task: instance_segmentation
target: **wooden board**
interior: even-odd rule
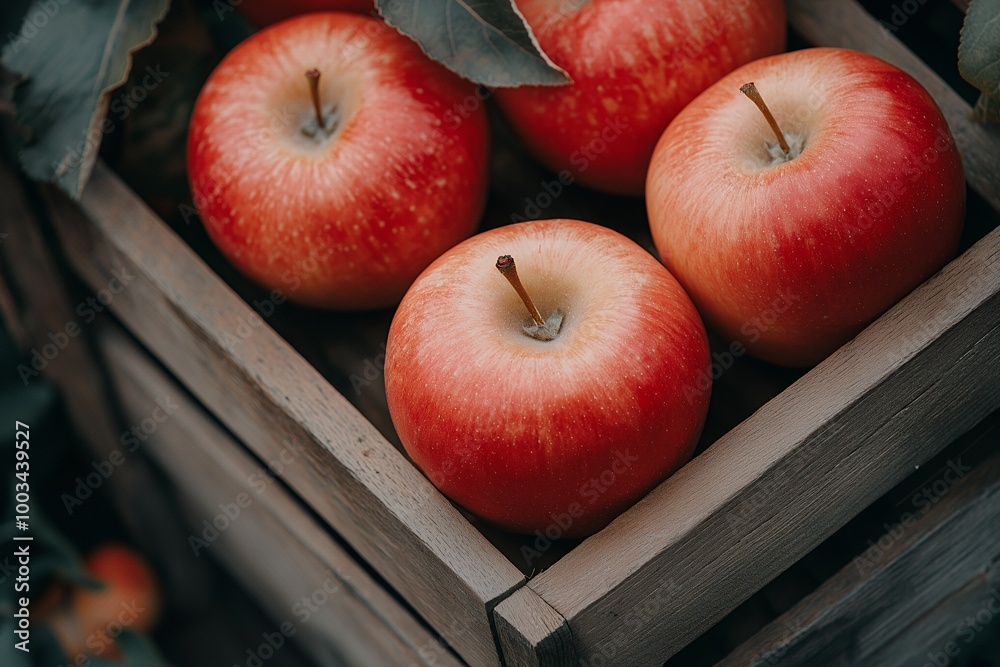
[[[564,619],[550,607],[530,588],[523,587],[498,605],[495,611],[498,635],[505,663],[510,666],[517,665],[536,667],[547,665],[555,667],[572,667],[578,664],[570,630]]]
[[[510,563],[519,543],[469,522],[437,493],[390,443],[392,434],[378,386],[354,401],[368,420],[331,387],[332,377],[359,373],[363,367],[339,364],[355,349],[358,365],[376,354],[387,314],[367,320],[297,313],[309,336],[280,338],[272,330],[287,313],[261,319],[102,165],[82,201],[83,217],[59,195],[48,195],[62,243],[75,268],[96,291],[123,267],[137,277],[110,307],[146,346],[256,455],[265,461],[289,445],[303,448],[302,462],[283,476],[293,493],[317,512],[472,664],[499,664],[498,641],[509,664],[574,664],[577,659],[614,664],[656,664],[689,641],[996,405],[998,366],[997,232],[993,234],[826,362],[765,405],[791,379],[772,373],[767,395],[736,386],[734,405],[747,410],[729,422],[713,419],[702,443],[710,448],[606,530],[580,545],[560,543],[547,554],[549,568],[523,589],[524,576]],[[905,67],[932,91],[947,116],[963,154],[970,186],[997,207],[997,137],[968,122],[963,102],[854,2],[791,2],[792,25],[812,43],[860,47]],[[623,217],[636,236],[648,236],[640,203],[583,194],[563,197],[545,214],[580,208],[575,216],[603,221]],[[484,226],[495,226],[524,206],[522,195],[551,176],[536,167],[525,189],[496,182]],[[365,345],[329,352],[345,339],[327,340],[327,333],[367,322],[371,326]],[[712,390],[723,397],[739,371],[735,368]],[[731,427],[761,405],[759,412],[730,432]],[[726,411],[713,394],[713,411]]]
[[[525,581],[523,575],[481,536],[384,437],[226,286],[103,165],[98,165],[79,207],[54,190],[47,191],[50,214],[69,261],[94,290],[104,289],[116,272],[130,275],[129,284],[107,306],[257,457],[271,459],[290,444],[303,452],[300,463],[287,469],[281,478],[427,619],[471,665],[498,665],[499,657],[492,625],[492,607]]]
[[[886,490],[1000,403],[996,387],[1000,373],[1000,296],[1000,231],[995,231],[855,339],[719,441],[599,535],[588,540],[528,584],[568,621],[581,659],[640,665],[660,663],[789,565]],[[801,1],[789,3],[791,25],[811,43],[855,48],[876,54],[908,70],[932,92],[948,119],[963,155],[968,181],[991,205],[1000,209],[1000,144],[996,133],[968,121],[968,105],[859,6],[850,0],[825,3]]]
[[[459,665],[453,654],[400,604],[383,589],[268,472],[268,463],[276,469],[293,461],[296,453],[289,450],[273,461],[261,462],[254,459],[136,344],[116,329],[106,328],[98,336],[98,347],[110,371],[126,417],[136,425],[156,414],[165,416],[143,443],[142,450],[153,457],[167,473],[186,502],[189,535],[202,539],[186,551],[187,563],[209,554],[222,560],[247,589],[253,591],[275,620],[275,630],[285,623],[321,665]],[[168,405],[171,413],[155,412],[158,405]],[[217,538],[208,532],[204,521],[216,528]]]
[[[76,301],[68,291],[58,253],[48,241],[43,223],[26,194],[28,184],[0,159],[0,199],[3,203],[3,232],[6,236],[0,242],[0,260],[10,300],[3,313],[11,330],[20,332],[20,343],[30,358],[39,350],[45,363],[41,373],[58,388],[74,428],[86,443],[95,461],[106,461],[118,448],[121,429],[114,406],[107,401],[108,385],[103,368],[94,360],[91,349],[91,309],[86,300]],[[183,547],[172,539],[175,520],[168,506],[148,491],[156,485],[146,462],[137,461],[128,470],[109,478],[110,499],[133,539],[147,553],[154,555],[154,561],[166,582],[205,580],[207,574],[202,568],[180,573],[171,563]],[[159,526],[150,525],[147,512],[158,513],[161,517]],[[26,390],[38,376],[25,373]],[[136,498],[143,498],[142,512]],[[34,371],[28,360],[24,368]]]
[[[948,642],[954,641],[957,648],[967,644],[965,634],[957,638],[956,628],[965,616],[979,612],[999,592],[997,572],[989,570],[992,562],[1000,556],[1000,457],[995,457],[956,483],[927,513],[909,522],[893,524],[894,531],[878,541],[887,548],[879,552],[876,561],[855,561],[717,665],[733,667],[779,659],[787,667],[860,664],[878,666],[922,664],[928,653],[944,653]],[[993,438],[1000,438],[1000,432],[994,431]]]
[[[849,343],[686,466],[609,526],[528,583],[567,620],[583,660],[610,656],[632,665],[658,664],[727,613],[943,447],[1000,405],[1000,250],[1000,230],[996,230]]]

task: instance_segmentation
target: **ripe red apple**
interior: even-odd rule
[[[188,142],[189,172],[194,198],[209,234],[227,257],[253,280],[305,305],[343,309],[371,309],[395,304],[422,269],[445,250],[472,233],[484,206],[487,177],[488,132],[485,114],[481,108],[459,123],[445,121],[450,110],[475,92],[473,87],[423,55],[417,45],[380,21],[356,15],[332,12],[304,15],[265,29],[234,48],[214,71],[198,97],[191,121]]]
[[[753,62],[717,82],[680,113],[661,138],[651,164],[647,187],[647,203],[654,241],[666,265],[690,293],[709,325],[761,358],[784,365],[809,366],[822,360],[945,264],[956,252],[964,217],[965,189],[961,161],[945,120],[929,94],[910,75],[875,57],[853,51],[823,48],[798,51]],[[740,92],[747,82],[755,83],[791,151],[786,155],[761,111]]]
[[[477,235],[444,254],[421,275],[403,299],[391,325],[386,352],[386,391],[392,420],[408,454],[441,491],[472,512],[508,530],[526,533],[542,530],[549,538],[587,535],[599,529],[689,459],[704,422],[709,392],[692,399],[684,393],[709,366],[709,350],[703,324],[685,292],[657,260],[633,242],[608,228],[573,220],[546,220],[502,227]],[[523,290],[538,308],[530,315],[518,293]],[[497,269],[520,276],[518,292]]]
[[[58,609],[50,621],[52,629],[64,652],[71,660],[86,654],[102,656],[119,656],[115,640],[124,629],[146,632],[152,629],[159,617],[162,603],[159,587],[155,574],[143,556],[128,546],[115,543],[106,543],[93,550],[84,561],[84,570],[92,578],[102,584],[102,588],[94,589],[79,587],[74,588],[67,604]]]
[[[321,11],[342,11],[373,15],[375,11],[374,0],[241,0],[237,5],[240,11],[254,24],[259,27],[264,27],[285,19],[305,13]]]
[[[784,49],[786,28],[784,4],[781,0],[572,0],[566,4],[546,0],[517,0],[517,4],[547,55],[570,74],[574,83],[564,86],[496,89],[496,98],[506,117],[538,159],[556,172],[568,171],[567,177],[610,193],[642,195],[647,168],[655,143],[674,116],[703,90],[737,66]]]

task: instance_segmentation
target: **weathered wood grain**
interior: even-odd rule
[[[610,664],[652,665],[663,661],[812,548],[889,488],[1000,404],[1000,249],[1000,230],[996,230],[898,304],[865,331],[720,440],[597,535],[589,539],[528,584],[568,621],[582,659],[607,658]]]
[[[472,665],[497,665],[499,658],[492,627],[492,607],[523,583],[524,577],[472,527],[396,449],[254,312],[240,300],[102,164],[98,166],[78,208],[52,189],[47,197],[53,221],[70,262],[92,287],[104,286],[115,271],[127,270],[135,278],[108,306],[126,325],[251,451],[267,461],[289,445],[302,451],[302,457],[281,478],[371,564]]]
[[[57,340],[63,342],[58,353],[50,359],[50,351],[45,351],[43,376],[57,387],[74,428],[86,443],[95,461],[107,461],[110,455],[118,450],[122,429],[113,405],[107,400],[109,388],[104,370],[93,357],[91,347],[92,308],[85,299],[94,295],[72,297],[59,258],[46,235],[44,222],[29,201],[26,194],[31,184],[19,177],[8,164],[0,160],[0,199],[3,203],[2,233],[6,235],[0,243],[0,262],[11,293],[11,311],[4,313],[12,330],[21,332],[19,342],[30,356],[37,350],[55,349]],[[132,538],[147,553],[152,554],[161,576],[167,584],[182,581],[195,584],[206,581],[209,573],[203,568],[192,568],[180,573],[173,565],[173,558],[184,547],[168,538],[177,524],[169,507],[151,489],[156,488],[155,478],[146,462],[139,460],[108,480],[109,498]],[[28,386],[40,377],[17,370]],[[147,519],[150,514],[159,514],[160,525],[152,525]],[[178,596],[183,596],[193,588],[176,586]],[[25,369],[36,371],[29,360],[25,360]],[[179,597],[174,600],[182,604],[189,600]]]
[[[219,522],[226,526],[214,540],[196,544],[186,552],[188,563],[208,552],[221,559],[247,589],[253,591],[274,619],[276,628],[286,621],[320,664],[364,665],[459,665],[458,660],[333,540],[319,523],[267,472],[266,464],[289,465],[296,455],[295,451],[270,462],[257,462],[137,345],[116,329],[107,328],[98,334],[98,347],[110,371],[127,418],[138,424],[166,400],[172,410],[141,446],[165,470],[186,501],[190,534],[204,540],[204,520],[212,524],[225,506],[237,516]]]
[[[986,610],[992,613],[1000,607],[1000,580],[995,563],[993,569],[983,572],[967,582],[910,626],[870,656],[870,663],[875,667],[908,667],[927,664],[931,653],[935,654],[939,662],[948,657],[948,651],[957,652],[963,659],[968,653],[983,652],[969,646],[966,629],[975,630],[964,621],[970,616],[975,617]],[[971,639],[981,639],[976,631]]]
[[[891,526],[895,529],[878,540],[884,546],[873,559],[856,560],[718,664],[725,667],[779,662],[788,667],[861,664],[882,667],[916,664],[930,652],[943,652],[947,642],[956,640],[955,629],[965,615],[982,609],[1000,589],[991,586],[988,571],[992,561],[1000,555],[1000,458],[995,457],[961,479],[927,513],[904,524],[901,518]],[[1000,432],[994,431],[993,437],[1000,440]],[[964,636],[955,645],[964,644]]]
[[[509,666],[541,667],[545,666],[572,667],[578,663],[570,630],[564,619],[542,600],[529,588],[523,587],[495,607],[495,612],[497,631],[505,664]]]
[[[966,178],[970,186],[996,209],[1000,211],[1000,129],[983,125],[970,119],[970,106],[930,68],[900,42],[854,0],[788,0],[789,21],[793,29],[814,46],[832,46],[855,49],[875,55],[899,67],[913,76],[930,92],[945,116],[962,156]]]

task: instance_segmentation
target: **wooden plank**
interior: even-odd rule
[[[11,312],[5,314],[30,348],[29,353],[39,352],[35,365],[28,363],[17,369],[26,387],[43,372],[68,400],[67,408],[74,423],[81,427],[81,435],[101,448],[96,452],[102,456],[117,441],[118,429],[110,410],[100,400],[102,375],[87,349],[87,324],[76,311],[80,305],[72,301],[64,285],[61,269],[46,242],[40,221],[24,193],[30,184],[20,178],[7,163],[0,161],[0,191],[3,203],[4,227],[0,232],[5,235],[0,246],[0,256],[9,281]]]
[[[913,624],[871,655],[869,664],[878,667],[910,667],[914,665],[926,665],[930,654],[935,654],[939,663],[949,657],[948,650],[963,656],[969,643],[979,633],[963,621],[969,617],[974,617],[986,611],[994,613],[1000,603],[1000,577],[995,569],[980,574],[962,586]]]
[[[877,20],[854,0],[789,0],[788,14],[791,27],[812,45],[849,48],[873,54],[899,67],[913,76],[930,92],[945,116],[962,156],[966,179],[971,187],[996,209],[1000,211],[1000,132],[970,120],[970,106],[929,67],[879,24]]]
[[[46,237],[43,223],[25,195],[32,184],[20,178],[8,164],[0,160],[0,199],[3,203],[3,237],[0,243],[0,259],[10,293],[10,311],[5,313],[13,329],[21,332],[19,341],[32,358],[38,350],[38,365],[43,375],[57,387],[73,426],[87,444],[95,462],[103,462],[119,450],[122,427],[109,399],[111,395],[104,370],[93,357],[90,345],[92,323],[100,316],[87,301],[89,294],[76,303],[71,297],[58,256]],[[109,498],[132,538],[145,553],[151,554],[165,583],[205,581],[209,574],[202,568],[180,571],[173,566],[174,557],[185,548],[176,542],[170,529],[177,527],[169,507],[151,489],[157,488],[155,476],[144,461],[137,460],[108,479]],[[29,359],[18,371],[27,386],[39,376],[30,374],[36,370]],[[152,525],[146,518],[152,514],[159,516],[160,525]],[[173,590],[182,592],[192,588],[177,585]],[[75,497],[73,488],[62,490]]]
[[[875,561],[857,559],[729,655],[717,667],[734,667],[777,660],[788,667],[807,667],[811,665],[860,664],[878,666],[918,664],[930,652],[943,652],[947,642],[953,641],[960,610],[975,614],[1000,590],[990,588],[986,574],[992,560],[1000,555],[1000,457],[993,458],[956,482],[925,515],[915,518],[902,517],[892,524],[894,530],[877,541],[884,548]],[[941,479],[954,482],[954,470],[962,470],[958,462],[951,475]]]
[[[570,667],[578,664],[571,632],[564,619],[530,589],[524,586],[499,604],[495,610],[497,633],[506,665],[532,667],[549,666]]]
[[[612,655],[626,664],[651,665],[665,660],[820,542],[913,470],[1000,405],[1000,250],[999,228],[925,283],[858,336],[721,439],[597,535],[590,538],[528,584],[569,622],[581,659],[591,660]]]
[[[132,341],[110,327],[98,335],[98,343],[129,418],[136,424],[154,414],[158,404],[167,404],[171,410],[148,436],[141,448],[159,462],[187,501],[190,534],[204,539],[205,520],[212,524],[227,506],[232,516],[218,522],[225,526],[211,542],[195,543],[185,554],[188,564],[208,552],[224,561],[235,577],[271,612],[277,627],[286,621],[320,664],[401,664],[459,665],[455,657],[352,559],[269,473],[262,463],[256,461]],[[273,463],[276,468],[292,460],[296,452],[287,452]]]
[[[251,309],[215,276],[204,263],[103,165],[98,165],[79,207],[51,189],[46,197],[64,250],[77,271],[91,285],[104,285],[114,271],[126,270],[135,278],[108,306],[123,322],[227,427],[261,459],[272,459],[289,443],[303,452],[302,459],[281,477],[473,665],[498,665],[499,655],[492,628],[492,607],[525,581],[523,576],[369,423]]]

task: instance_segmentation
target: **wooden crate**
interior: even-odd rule
[[[560,542],[547,552],[544,572],[533,574],[517,558],[527,543],[481,526],[446,500],[400,452],[380,394],[381,379],[350,401],[332,386],[329,368],[317,369],[327,346],[349,351],[354,361],[333,370],[343,379],[376,361],[389,316],[316,317],[309,336],[279,335],[277,318],[262,317],[105,166],[100,165],[78,206],[50,189],[44,197],[62,251],[78,275],[94,290],[103,289],[117,271],[135,276],[108,308],[232,436],[191,424],[205,444],[198,465],[222,475],[247,468],[244,446],[262,461],[274,460],[290,446],[302,455],[280,475],[289,492],[274,499],[267,538],[287,543],[306,574],[333,560],[358,557],[357,568],[370,568],[370,588],[355,591],[368,610],[390,609],[393,620],[383,624],[401,647],[390,659],[435,663],[419,649],[434,630],[470,665],[661,664],[1000,405],[1000,229],[994,229],[831,357],[805,374],[782,372],[745,360],[724,379],[698,456],[604,530],[581,543]],[[793,30],[811,44],[849,47],[873,53],[907,70],[926,86],[945,113],[963,156],[969,188],[1000,211],[1000,135],[970,122],[966,103],[854,1],[791,0],[788,8]],[[121,391],[140,394],[156,381],[129,369],[141,362],[132,352],[128,364],[107,355]],[[634,204],[582,200],[580,217],[595,219]],[[774,651],[785,641],[774,631],[764,631],[746,651]],[[624,231],[648,245],[647,232],[632,219]],[[938,514],[921,529],[933,533],[952,516]],[[912,607],[897,620],[905,629],[922,608]],[[275,519],[287,510],[298,518],[288,526]],[[168,469],[177,463],[154,452],[152,456]],[[874,595],[889,576],[859,594]],[[352,327],[371,333],[358,338],[344,332]],[[326,529],[336,533],[336,541],[322,541]]]

